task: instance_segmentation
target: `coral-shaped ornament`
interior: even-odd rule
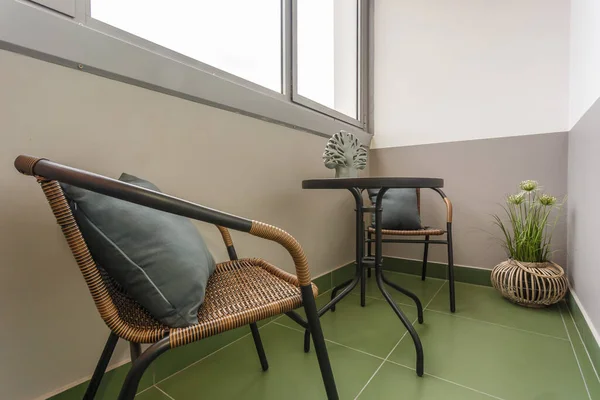
[[[358,177],[358,170],[366,168],[367,156],[367,152],[358,139],[351,133],[342,130],[331,137],[326,146],[323,156],[324,163],[327,168],[336,170],[335,178]]]

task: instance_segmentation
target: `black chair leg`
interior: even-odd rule
[[[366,278],[367,280],[366,273],[364,266],[361,272],[360,270],[360,281],[361,285],[360,292],[361,290],[360,297],[360,301],[361,307],[365,307],[366,303]]]
[[[153,361],[166,351],[170,349],[169,337],[167,336],[155,343],[143,352],[133,363],[126,377],[118,397],[118,400],[133,400],[136,394],[140,380],[146,370]]]
[[[324,338],[319,319],[315,301],[313,294],[311,285],[301,286],[301,290],[305,312],[309,326],[323,381],[327,395],[328,400],[339,400],[339,396],[337,390]]]
[[[304,335],[304,352],[307,353],[310,351],[310,338],[311,338],[309,330],[305,330]]]
[[[367,257],[373,257],[372,254],[372,242],[368,241],[370,242],[367,242]],[[367,268],[367,277],[370,278],[371,278],[372,273],[371,268]],[[367,232],[367,236],[368,240],[372,240],[372,236],[371,232]]]
[[[453,314],[456,310],[455,301],[455,293],[454,270],[453,253],[452,230],[452,223],[448,221],[447,228],[448,264],[449,294],[450,292],[450,310]]]
[[[114,351],[116,345],[118,341],[118,337],[115,333],[111,332],[106,343],[89,384],[84,395],[83,400],[92,400],[94,399],[102,379],[112,355]]]
[[[131,362],[133,363],[141,354],[141,345],[142,344],[138,343],[129,342],[130,346],[130,352]]]
[[[426,278],[427,261],[428,257],[429,239],[429,235],[426,235],[425,239],[426,241],[424,245],[423,263],[422,268],[422,280],[424,281]]]
[[[251,323],[250,326],[255,345],[260,361],[261,365],[263,371],[267,371],[269,367],[262,342],[257,325],[256,323]]]

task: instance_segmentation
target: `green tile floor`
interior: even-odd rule
[[[457,313],[450,314],[448,308],[448,282],[431,278],[423,283],[418,276],[387,272],[388,278],[417,293],[425,306],[424,324],[416,326],[423,343],[425,358],[425,376],[420,378],[415,375],[415,353],[413,344],[402,325],[376,288],[373,277],[368,283],[366,308],[359,307],[358,289],[340,303],[335,313],[328,313],[322,317],[322,323],[341,399],[526,399],[555,400],[600,399],[600,382],[582,344],[566,305],[537,310],[519,307],[503,299],[493,288],[457,283]],[[306,355],[302,349],[303,333],[296,324],[284,316],[262,324],[260,330],[270,366],[268,372],[262,372],[249,331],[235,341],[175,374],[154,376],[155,384],[139,394],[137,400],[230,399],[325,399],[314,351]],[[416,310],[409,298],[394,292],[393,297],[411,319],[416,321]],[[318,306],[327,303],[330,291],[318,297]]]

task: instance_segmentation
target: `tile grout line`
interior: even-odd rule
[[[170,396],[161,389],[157,385],[176,375],[185,370],[199,363],[209,357],[230,346],[246,337],[251,335],[251,333],[247,333],[239,338],[219,348],[211,353],[207,355],[187,366],[164,378],[157,382],[156,379],[155,373],[153,370],[153,384],[147,388],[137,393],[136,392],[136,396],[154,387],[164,393],[171,398],[173,398]],[[282,315],[277,316],[271,321],[259,327],[259,330],[273,323],[280,326],[285,326],[281,324],[276,322],[280,318],[284,316]],[[328,289],[322,293],[317,296],[318,297],[327,293],[333,289]],[[347,347],[338,343],[334,343],[342,346]],[[378,357],[370,354],[365,353],[374,357]]]
[[[392,350],[386,359],[358,349],[353,348],[331,340],[325,339],[327,341],[340,346],[380,359],[384,361],[376,371],[368,382],[372,379],[386,361],[399,366],[415,371],[415,369],[391,360],[389,360],[389,355],[393,352],[400,342]],[[504,399],[496,396],[461,384],[438,376],[427,373],[423,373],[436,379],[443,381],[492,398],[499,400],[504,400]],[[430,305],[433,300],[439,293],[447,281],[444,281],[430,300],[425,307],[424,310]],[[304,331],[294,328],[275,322],[273,323],[301,333]],[[363,392],[366,387],[366,384],[357,396],[358,397]],[[373,296],[367,296],[367,297],[378,300],[386,300],[372,297]],[[440,312],[439,313],[455,316],[457,315]],[[408,332],[406,332],[400,340],[401,341]],[[503,325],[489,323],[491,324],[506,327]],[[555,338],[557,337],[547,335],[543,335]],[[568,341],[567,339],[557,338],[566,341]],[[475,321],[484,322],[487,321],[473,320]],[[471,320],[471,318],[463,317],[464,318]],[[436,311],[430,309],[427,311]],[[530,332],[529,330],[524,332]],[[530,333],[536,333],[535,331]],[[415,320],[413,324],[417,321]]]
[[[567,310],[575,328],[578,334],[579,338],[581,342],[592,367],[599,382],[600,382],[600,377],[593,362],[583,339],[572,314],[568,306],[564,303]]]
[[[429,306],[445,285],[448,281],[446,280],[442,282],[442,283],[436,292],[425,306],[423,309],[424,311],[428,309]]]
[[[354,400],[357,400],[367,387],[392,354],[401,342],[408,333],[408,329],[402,336],[396,344],[387,355],[383,361],[375,371],[363,387],[355,397]],[[444,285],[445,281],[440,286],[434,295],[431,299],[423,309],[425,310],[439,293]],[[412,326],[417,322],[418,318],[412,322]]]
[[[568,339],[546,334],[542,333],[519,328],[509,326],[479,319],[475,318],[467,317],[455,314],[437,310],[431,309],[426,309],[429,311],[449,316],[452,316],[469,320],[488,324],[501,327],[508,329],[529,333],[546,337],[564,341],[568,341]],[[366,297],[371,299],[376,300],[387,302],[385,299],[367,295]],[[404,306],[415,307],[411,304],[397,302],[397,304]],[[358,296],[358,294],[350,293],[351,295]],[[447,282],[449,281],[445,281],[442,285]],[[436,293],[434,297],[438,294]],[[432,302],[430,301],[428,304]]]
[[[251,333],[247,333],[239,338],[221,347],[207,355],[187,366],[156,382],[155,374],[153,374],[153,385],[152,385],[135,395],[142,393],[152,387],[156,387],[162,391],[157,385],[176,375],[185,370],[199,363],[209,357],[230,346],[246,337],[251,335]],[[259,330],[273,323],[280,325],[282,324],[276,323],[276,320],[284,316],[282,315],[277,316],[271,321],[259,327]],[[318,297],[327,293],[332,290],[329,289],[317,296]]]
[[[430,278],[432,279],[436,279],[442,281],[441,285],[433,296],[428,303],[426,307],[430,304],[433,299],[438,293],[439,291],[444,285],[444,284],[449,281],[435,278]],[[384,298],[379,298],[374,296],[366,295],[365,296],[365,297],[370,299],[382,301],[387,303],[387,300]],[[416,306],[412,304],[399,302],[398,300],[394,299],[396,303],[396,304],[400,305],[405,306],[416,308]],[[361,295],[353,292],[348,293],[354,296],[359,296]],[[409,275],[411,274],[398,273],[400,272],[393,272],[395,273],[405,275]]]
[[[383,366],[386,362],[389,357],[408,333],[408,331],[402,335],[402,336],[385,358],[366,383],[356,396],[354,400],[358,399],[359,397],[363,392],[372,380]],[[413,322],[413,325],[417,320],[416,318]]]
[[[582,379],[587,393],[588,395],[589,400],[592,400],[592,398],[588,388],[587,382],[585,378],[578,358],[573,344],[565,321],[563,315],[562,311],[562,307],[559,306],[559,310],[563,324],[567,334],[571,348],[576,360],[580,373]]]
[[[384,360],[384,358],[367,352],[362,350],[351,347],[329,339],[326,339],[325,337],[325,341],[357,352],[376,358],[382,360]],[[295,331],[295,332],[304,333],[304,330],[299,329],[288,326],[277,322],[272,322],[276,325]]]
[[[413,274],[405,272],[401,272],[387,269],[382,270],[386,273],[390,273],[397,274],[414,277],[415,276],[419,277],[421,275],[419,274]],[[426,276],[427,279],[431,279],[436,280],[443,281],[445,282],[449,280],[445,278],[438,278],[430,276]],[[465,282],[460,282],[463,283],[467,283]],[[482,285],[478,285],[476,286],[480,286]]]
[[[151,385],[144,389],[138,392],[137,391],[135,396],[136,397],[144,392],[145,392],[154,387],[155,387],[153,383],[152,385]]]
[[[447,379],[432,374],[426,373],[423,374],[439,380],[458,386],[487,396],[498,400],[504,400],[504,399],[476,389],[469,387]],[[409,366],[390,360],[387,361],[391,363],[410,370],[415,371],[415,369]]]
[[[231,342],[207,355],[187,366],[181,369],[166,377],[155,383],[155,386],[178,374],[199,363],[217,353],[224,349],[245,338],[251,335],[251,333],[248,333]],[[269,322],[257,328],[260,329],[259,330],[275,322],[270,320]]]
[[[387,303],[388,302],[384,299],[386,298],[380,298],[368,295],[365,295],[366,298],[374,300],[382,301]],[[407,306],[411,307],[416,308],[413,301],[413,304],[411,304],[399,302],[398,301],[394,299],[395,301],[398,305]],[[360,293],[354,293],[352,292],[348,294],[357,297],[361,296],[360,295]]]
[[[442,311],[430,309],[428,311],[464,319],[477,322],[483,323],[500,327],[517,331],[529,333],[546,337],[568,342],[569,340],[565,338],[561,338],[556,336],[549,335],[537,332],[505,325],[487,321],[463,316]]]
[[[156,389],[162,393],[167,397],[172,400],[176,400],[175,399],[163,390],[157,386],[153,386],[157,388]]]
[[[455,385],[472,391],[477,392],[496,399],[501,400],[505,400],[498,397],[478,390],[446,379],[425,372],[424,374],[435,378]],[[435,298],[439,293],[445,284],[449,282],[448,280],[445,280],[437,291],[431,299],[423,309],[429,311],[435,311],[428,308]],[[398,363],[391,360],[386,361],[411,369],[413,369]],[[452,316],[457,316],[454,314],[448,314]]]

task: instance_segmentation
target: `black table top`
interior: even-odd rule
[[[352,188],[367,189],[392,188],[442,188],[444,183],[443,179],[439,178],[400,177],[366,177],[364,178],[334,178],[314,179],[304,180],[302,183],[302,189],[348,189]]]

